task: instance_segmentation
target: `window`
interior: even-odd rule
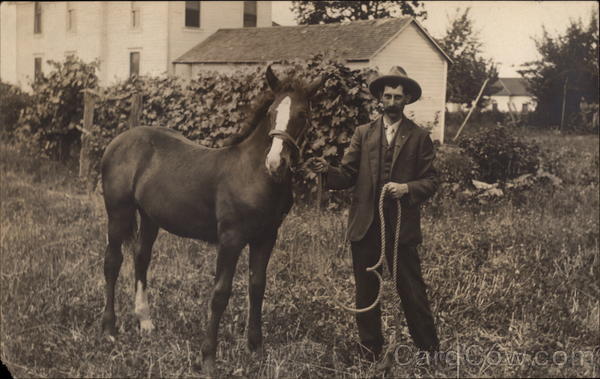
[[[131,2],[131,28],[135,29],[139,29],[141,25],[141,12],[140,8],[136,6],[135,2]]]
[[[34,81],[38,83],[39,79],[42,75],[42,58],[40,57],[35,57],[34,60]]]
[[[529,111],[529,104],[527,103],[523,103],[522,106],[522,113],[528,113]]]
[[[140,53],[138,52],[131,52],[130,55],[130,77],[135,76],[139,76],[140,68]]]
[[[200,1],[185,1],[185,27],[191,27],[200,28]]]
[[[67,2],[67,31],[72,32],[76,31],[75,25],[76,27],[75,20],[75,10],[71,2]]]
[[[494,112],[498,112],[498,103],[494,100],[492,103],[492,109]]]
[[[42,13],[41,4],[38,2],[34,2],[34,34],[38,34],[42,33]]]
[[[256,27],[257,25],[257,2],[255,1],[244,1],[244,17],[243,26],[246,27]]]

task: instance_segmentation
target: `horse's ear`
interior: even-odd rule
[[[273,91],[277,91],[280,85],[280,82],[272,70],[271,65],[269,65],[266,70],[266,75],[267,81],[270,87]]]
[[[321,75],[320,77],[316,79],[308,85],[307,90],[308,97],[312,97],[316,92],[324,83],[326,79],[326,75]]]

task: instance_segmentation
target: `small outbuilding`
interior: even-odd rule
[[[535,110],[537,104],[534,97],[527,88],[526,80],[523,78],[518,78],[499,78],[492,86],[493,92],[490,96],[490,100],[486,108],[488,110],[500,111],[501,112],[526,113]]]
[[[401,65],[410,76],[419,82],[423,90],[421,100],[406,107],[406,114],[421,125],[432,129],[432,138],[443,142],[444,113],[446,100],[447,69],[451,60],[424,28],[413,17],[404,17],[361,21],[339,24],[220,29],[174,61],[173,71],[179,76],[190,79],[201,70],[212,70],[220,72],[231,72],[244,66],[295,59],[306,59],[318,54],[340,60],[353,69],[368,67],[374,68],[386,74],[392,66]]]

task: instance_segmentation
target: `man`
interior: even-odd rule
[[[433,165],[434,148],[429,134],[403,115],[405,105],[415,102],[421,95],[421,87],[415,80],[411,79],[401,67],[397,66],[392,68],[389,74],[376,79],[369,84],[370,93],[382,102],[384,107],[383,116],[370,123],[357,127],[339,167],[329,166],[323,158],[312,159],[311,165],[314,171],[326,174],[325,186],[331,189],[344,189],[354,186],[353,199],[349,214],[348,235],[351,245],[356,291],[356,307],[364,308],[372,304],[377,296],[379,282],[374,274],[366,271],[368,267],[374,266],[380,257],[381,241],[378,205],[381,192],[385,188],[388,194],[384,202],[384,209],[386,236],[386,258],[391,271],[393,259],[392,254],[397,213],[396,198],[401,200],[401,222],[397,260],[397,290],[401,300],[410,333],[417,347],[422,351],[433,352],[439,350],[439,343],[422,276],[417,247],[422,241],[420,225],[420,204],[433,195],[438,186],[437,175]],[[384,343],[381,328],[381,312],[379,305],[371,311],[355,315],[362,347],[367,349],[368,357],[377,361]]]

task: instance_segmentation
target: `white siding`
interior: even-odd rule
[[[12,3],[4,2],[0,4],[0,80],[13,84],[18,84],[17,77],[17,46],[16,39],[9,37],[16,35],[17,29],[17,20],[16,5]]]
[[[97,58],[101,61],[99,76],[102,85],[127,78],[129,74],[129,56],[132,51],[140,51],[140,73],[157,75],[164,73],[173,74],[174,68],[171,62],[199,43],[220,28],[237,28],[243,26],[243,1],[201,1],[201,28],[185,28],[185,2],[149,1],[135,1],[132,5],[140,11],[140,28],[131,28],[132,1],[106,2],[102,1],[70,2],[70,6],[75,10],[75,31],[67,31],[67,1],[57,2],[41,2],[42,12],[42,34],[33,34],[34,2],[20,2],[2,3],[2,46],[0,58],[1,78],[9,82],[18,83],[25,89],[33,77],[35,56],[43,59],[43,70],[47,71],[47,59],[62,61],[67,53],[74,53],[88,63]],[[257,26],[271,26],[271,4],[267,1],[258,1],[257,6]]]
[[[272,8],[271,1],[257,1],[257,27],[268,27],[272,26]]]
[[[41,33],[33,34],[34,25],[34,2],[17,3],[17,22],[16,41],[18,49],[17,56],[17,81],[26,88],[33,78],[34,70],[34,57],[42,57],[42,70],[46,73],[49,69],[46,60],[62,61],[67,53],[74,53],[86,61],[90,61],[99,56],[100,46],[100,26],[101,18],[97,16],[100,9],[100,2],[72,3],[76,10],[77,24],[76,32],[68,32],[66,25],[66,2],[40,2],[42,13]]]
[[[437,117],[437,122],[432,132],[432,138],[443,142],[443,133],[447,68],[447,61],[439,51],[415,25],[412,23],[378,53],[367,65],[378,68],[381,73],[387,74],[392,66],[398,65],[404,68],[409,76],[418,82],[422,89],[422,95],[419,101],[405,107],[405,113],[421,126],[434,125]]]
[[[502,112],[506,112],[510,111],[508,103],[511,102],[516,106],[512,109],[517,111],[515,112],[521,112],[523,108],[523,104],[528,104],[528,112],[535,110],[536,104],[535,100],[529,96],[500,96],[494,95],[490,96],[490,100],[485,109],[488,110],[492,110],[494,101],[497,105],[497,109]]]
[[[140,74],[147,74],[158,75],[167,72],[167,26],[168,2],[141,1],[133,4],[140,12],[140,28],[132,28],[131,17],[132,2],[127,1],[107,3],[108,16],[106,20],[106,50],[103,59],[103,68],[102,79],[106,84],[129,77],[130,68],[130,52],[140,52]]]

